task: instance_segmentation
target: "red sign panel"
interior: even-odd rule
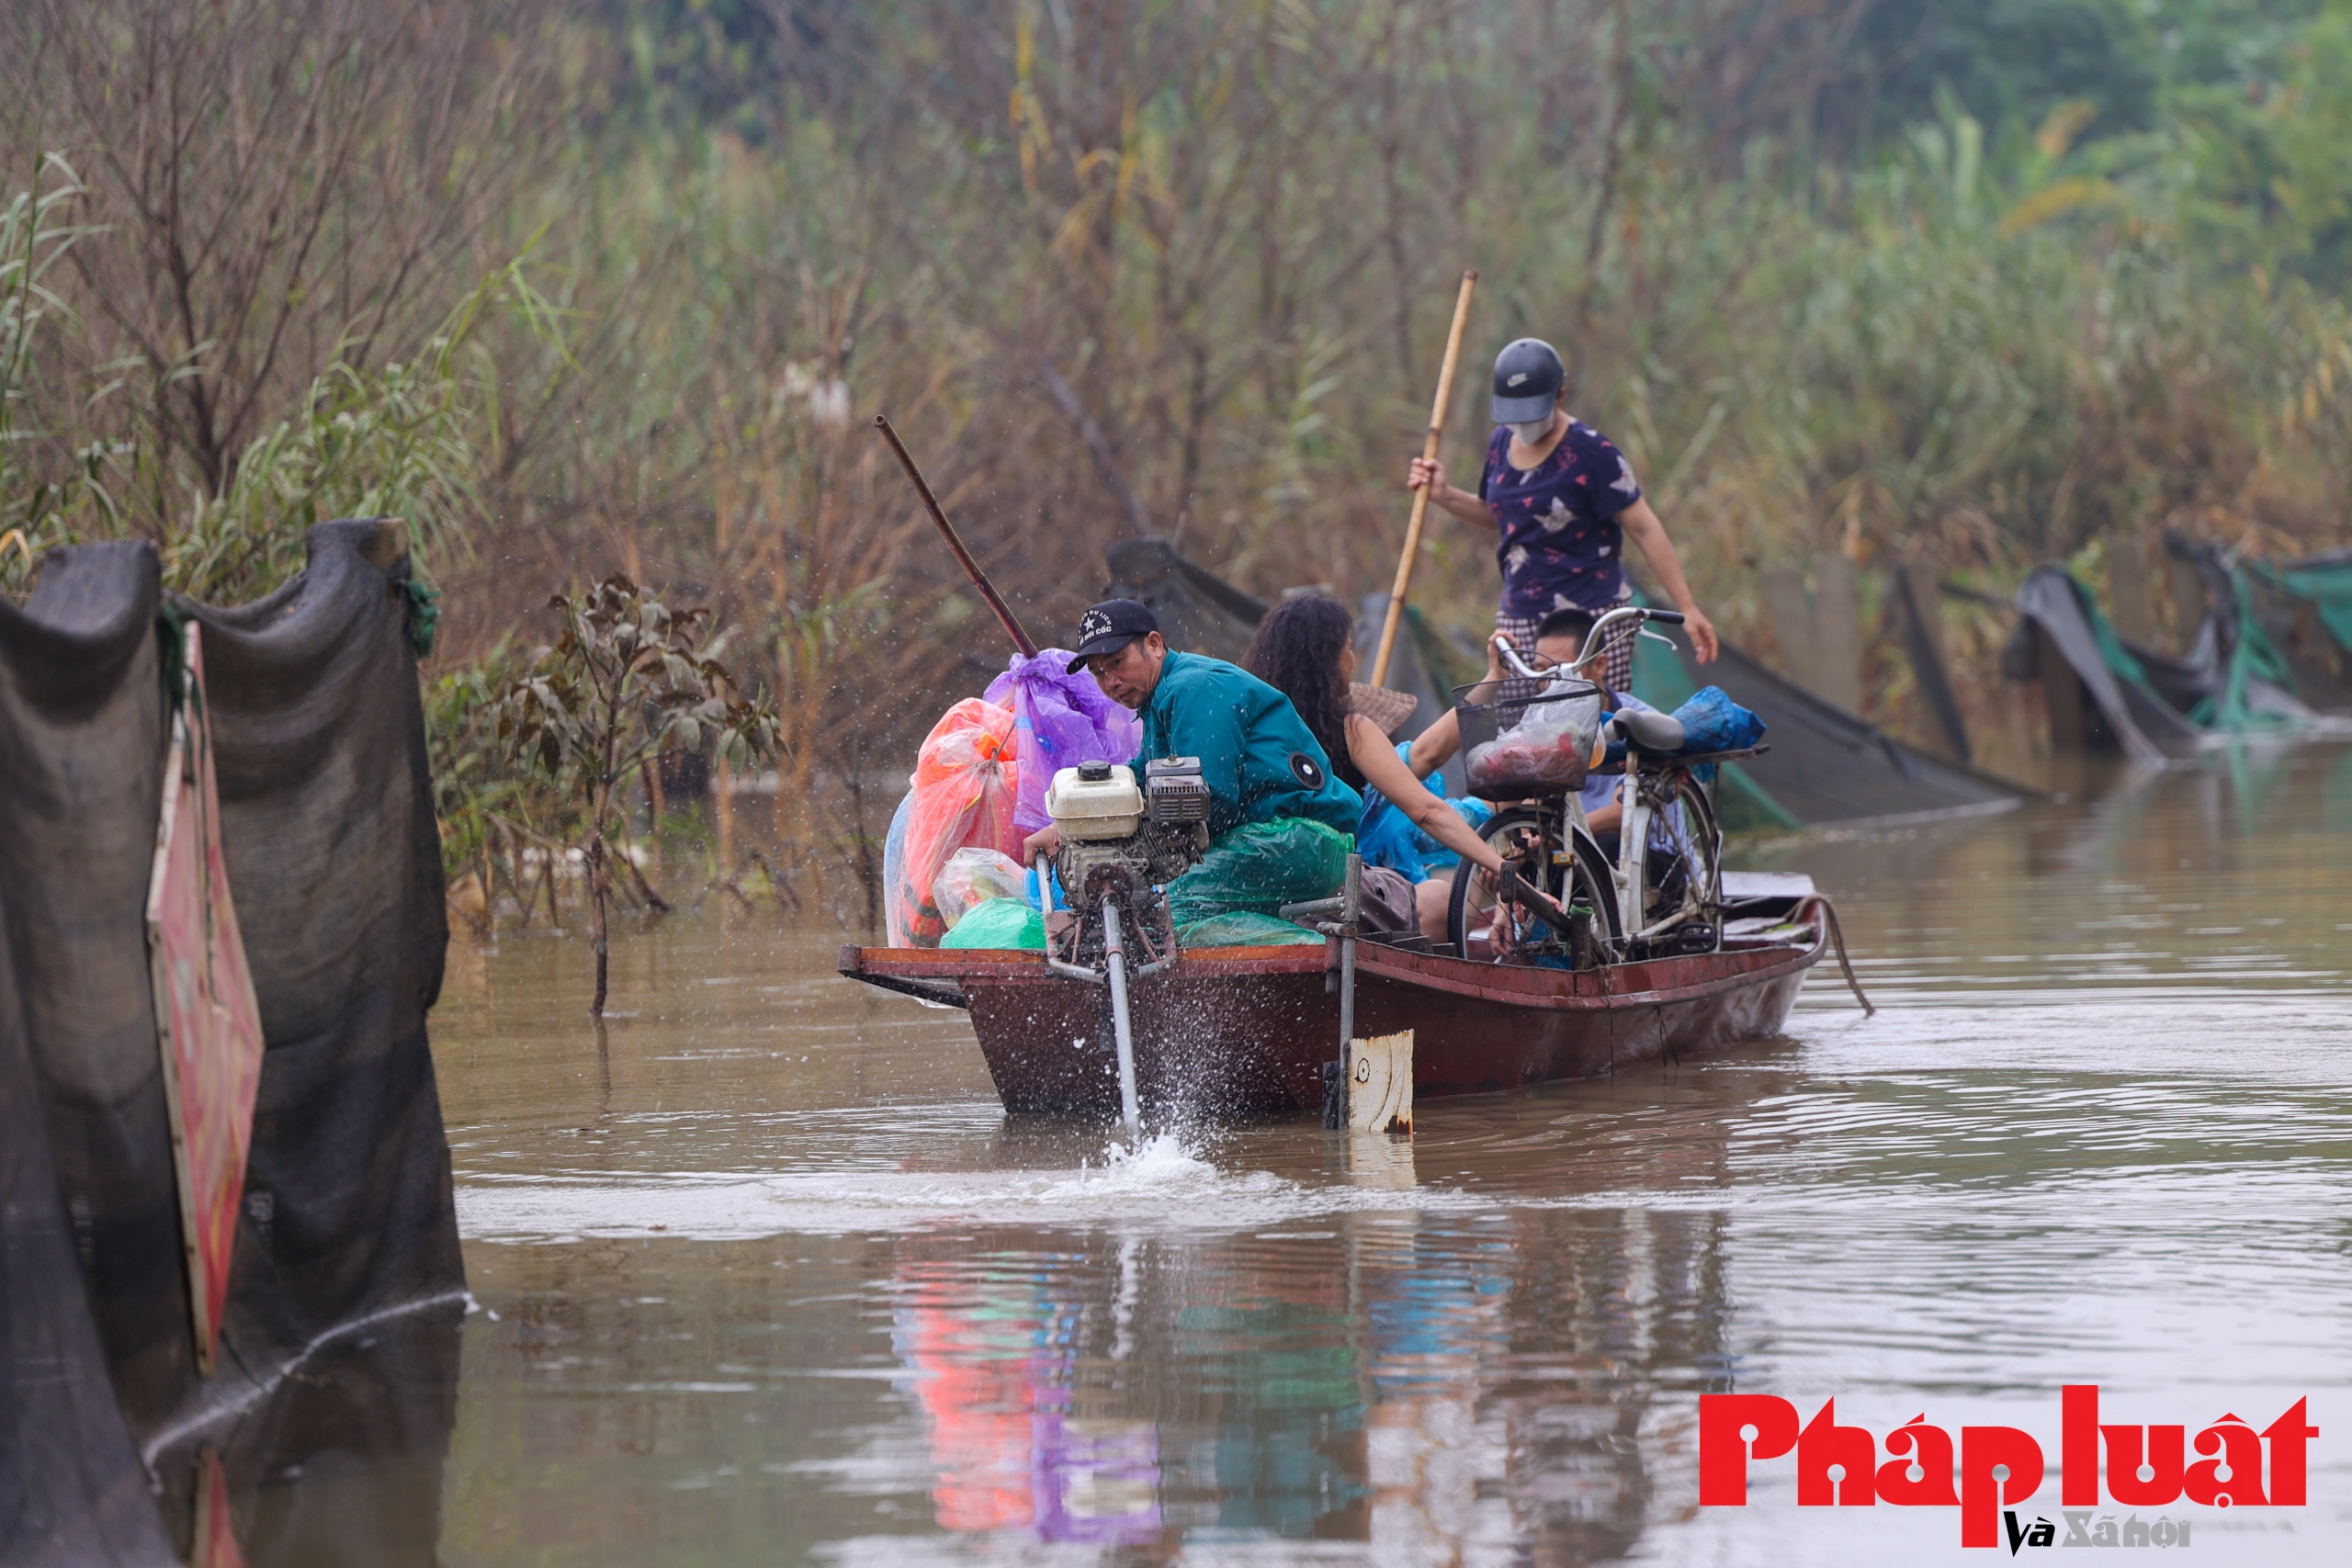
[[[151,969],[181,1207],[198,1369],[209,1377],[227,1288],[263,1054],[258,1009],[232,906],[220,841],[213,757],[205,709],[199,626],[187,626],[184,698],[174,721],[147,910]]]

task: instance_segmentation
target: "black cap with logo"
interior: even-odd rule
[[[1077,673],[1090,658],[1119,652],[1132,641],[1160,630],[1149,607],[1134,600],[1115,599],[1095,604],[1084,613],[1078,628],[1076,651],[1066,668],[1069,673]]]
[[[1529,423],[1548,417],[1565,384],[1565,367],[1557,352],[1541,339],[1522,338],[1507,344],[1495,362],[1491,418],[1496,424]]]

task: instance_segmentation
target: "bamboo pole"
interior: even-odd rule
[[[887,416],[876,414],[874,423],[893,451],[930,515],[967,574],[1024,657],[1035,658],[1040,651],[966,547]]]
[[[717,757],[713,787],[717,849],[721,881],[731,880],[734,875],[733,834],[732,772],[727,750],[721,747]]]
[[[1371,675],[1371,685],[1384,686],[1417,559],[1430,489],[1425,484],[1414,492],[1408,530]],[[1422,454],[1426,460],[1435,461],[1439,452],[1467,315],[1478,275],[1474,269],[1463,274]]]

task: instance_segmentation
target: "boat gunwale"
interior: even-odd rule
[[[1810,942],[1737,940],[1716,952],[1579,972],[1493,964],[1363,942],[1357,948],[1357,976],[1501,1005],[1545,1010],[1584,1010],[1626,1005],[1650,1006],[1694,1000],[1776,980],[1817,963],[1828,946],[1827,923],[1815,908],[1817,895],[1800,903],[1787,923],[1809,927]],[[838,969],[847,978],[882,976],[950,983],[1041,985],[1065,983],[1046,967],[1044,953],[1033,950],[866,948],[852,944],[841,948]],[[1337,940],[1329,938],[1322,946],[1225,947],[1187,950],[1170,979],[1226,980],[1270,976],[1324,974],[1337,966]],[[1645,974],[1631,987],[1615,983],[1612,976],[1634,977],[1627,973],[1766,958],[1679,983],[1654,984]],[[1478,983],[1485,976],[1509,984]]]

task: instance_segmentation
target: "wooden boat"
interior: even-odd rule
[[[1725,933],[1719,952],[1575,971],[1481,963],[1366,939],[1357,946],[1355,1032],[1360,1037],[1414,1031],[1414,1094],[1419,1099],[1514,1090],[1713,1049],[1777,1032],[1805,977],[1836,936],[1836,914],[1805,876],[1724,874]],[[1317,1111],[1323,1103],[1324,1067],[1338,1056],[1340,945],[1187,949],[1175,969],[1131,982],[1136,1067],[1141,1101],[1148,1113],[1232,1117]],[[1050,974],[1042,953],[849,947],[840,953],[843,976],[928,1001],[967,1009],[1005,1110],[1116,1119],[1120,1097],[1105,989]]]

